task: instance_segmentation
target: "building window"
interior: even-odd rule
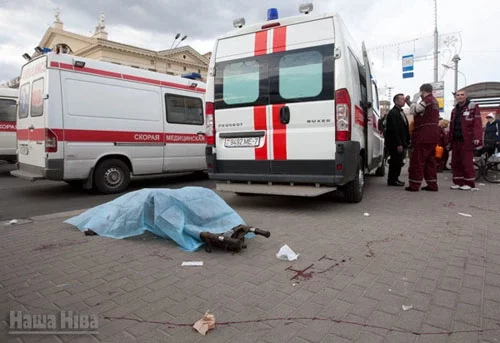
[[[183,59],[186,59],[186,55],[183,55]]]
[[[184,66],[183,69],[185,71],[188,69]]]
[[[139,66],[131,65],[131,67],[139,69],[141,68]]]
[[[176,75],[172,72],[167,72],[168,75]]]
[[[198,69],[198,73],[201,74],[201,69]]]
[[[153,68],[148,68],[149,71],[156,72],[157,70]]]
[[[171,68],[171,63],[168,63],[167,67],[170,68]]]

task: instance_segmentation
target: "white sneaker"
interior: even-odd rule
[[[467,185],[464,185],[459,187],[461,191],[462,190],[469,190],[473,189],[471,187]]]
[[[450,188],[453,189],[458,189],[461,187],[459,185],[453,184],[452,185]]]

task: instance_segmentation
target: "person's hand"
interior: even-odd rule
[[[421,95],[422,94],[418,93],[414,95],[413,100],[412,102],[414,103],[418,102],[421,96]]]
[[[446,146],[446,150],[449,151],[451,150],[451,143],[448,143]]]
[[[401,145],[397,146],[397,149],[398,153],[402,153],[403,151],[403,147],[404,146]]]
[[[477,146],[478,146],[480,141],[477,139],[476,138],[473,142],[474,145]]]

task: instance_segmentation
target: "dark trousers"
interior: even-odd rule
[[[389,148],[389,153],[390,157],[389,164],[388,177],[387,181],[388,183],[392,183],[398,181],[401,172],[404,156],[404,154],[397,151],[397,148],[391,148],[393,147]]]
[[[473,188],[475,187],[475,174],[473,162],[473,147],[472,143],[468,143],[452,141],[452,159],[451,163],[452,165],[453,183],[459,186],[467,185]]]
[[[438,190],[437,179],[437,169],[435,155],[436,154],[435,150],[436,144],[419,144],[414,147],[410,161],[409,172],[409,187],[414,190],[419,190],[423,179],[425,179],[428,187],[434,190]]]

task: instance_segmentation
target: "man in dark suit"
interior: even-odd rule
[[[410,143],[409,124],[407,118],[402,109],[405,104],[405,98],[404,94],[396,94],[393,99],[395,105],[389,112],[387,115],[387,119],[385,141],[389,153],[390,159],[389,161],[388,186],[404,186],[404,182],[400,182],[399,178],[403,162],[405,149],[409,147]]]

